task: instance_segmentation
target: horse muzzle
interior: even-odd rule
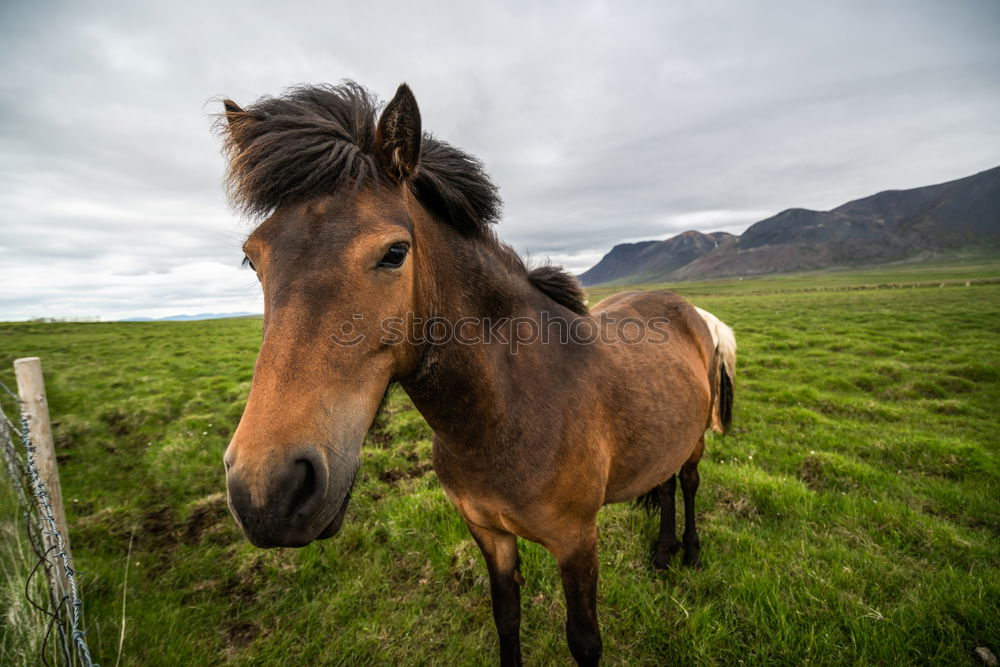
[[[333,537],[341,528],[350,498],[357,469],[356,463],[349,471],[330,470],[319,452],[308,450],[287,458],[284,463],[270,463],[267,475],[254,474],[251,468],[242,466],[238,457],[226,457],[227,484],[230,510],[250,542],[260,548],[305,546],[315,540]]]

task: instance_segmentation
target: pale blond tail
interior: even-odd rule
[[[717,384],[713,389],[713,397],[711,413],[711,427],[715,432],[724,433],[729,429],[732,419],[732,409],[734,394],[734,384],[736,368],[736,339],[732,329],[711,313],[696,307],[696,309],[705,322],[711,334],[715,350],[715,358],[710,378]]]

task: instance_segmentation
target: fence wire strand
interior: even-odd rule
[[[51,621],[46,633],[46,644],[54,623],[61,640],[60,644],[66,664],[74,665],[73,655],[86,667],[99,667],[92,659],[85,638],[86,633],[82,628],[83,605],[79,590],[76,575],[80,573],[72,567],[72,559],[65,549],[65,540],[58,527],[51,504],[48,490],[40,475],[35,459],[36,451],[30,435],[28,418],[19,397],[0,381],[0,388],[17,402],[19,408],[20,426],[17,430],[0,409],[0,438],[3,442],[4,457],[18,497],[27,514],[26,518],[30,524],[31,508],[23,487],[24,482],[19,470],[21,463],[27,477],[28,485],[41,512],[41,523],[38,527],[42,534],[52,539],[52,545],[40,553],[39,560],[32,572],[32,578],[40,565],[44,564],[49,577],[64,577],[70,591],[61,600],[52,599],[54,611],[50,612],[42,609],[29,598],[30,603],[51,617]],[[17,432],[25,453],[22,461],[13,442],[11,432]],[[64,619],[62,609],[68,603],[71,610]],[[43,663],[45,647],[43,642]],[[54,564],[50,557],[57,559]],[[57,567],[60,560],[62,568]],[[30,576],[26,588],[30,585]],[[66,641],[68,633],[70,641]]]

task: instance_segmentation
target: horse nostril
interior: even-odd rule
[[[288,515],[290,516],[296,513],[307,513],[311,505],[315,504],[317,493],[317,477],[315,467],[312,462],[306,459],[299,459],[294,462],[290,488],[290,498],[288,506]]]

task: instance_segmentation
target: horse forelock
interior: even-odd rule
[[[377,161],[376,132],[382,102],[367,89],[349,80],[337,85],[314,85],[291,88],[279,97],[264,97],[244,109],[228,108],[216,124],[228,162],[226,185],[230,200],[237,209],[253,219],[265,218],[281,205],[302,202],[321,195],[333,195],[360,187],[389,185],[390,177]],[[478,159],[424,132],[417,170],[407,182],[419,201],[438,218],[467,234],[482,233],[498,220],[502,204],[497,190]]]

